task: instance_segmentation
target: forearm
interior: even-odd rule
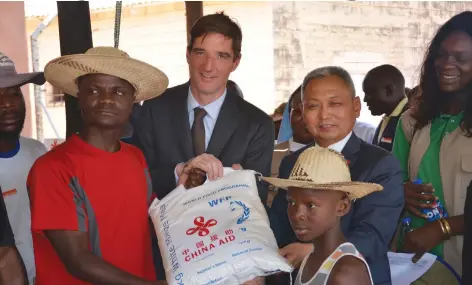
[[[465,231],[464,215],[458,215],[456,216],[449,217],[445,219],[449,224],[451,229],[451,236],[464,235]]]
[[[153,285],[157,284],[156,282],[148,281],[135,276],[116,267],[97,256],[89,252],[84,252],[70,264],[66,266],[70,274],[79,279],[96,285]]]
[[[0,284],[19,285],[28,285],[28,280],[26,276],[26,272],[23,263],[19,254],[15,247],[0,247]]]

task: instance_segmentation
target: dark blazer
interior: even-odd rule
[[[154,191],[160,199],[176,187],[174,171],[177,164],[190,160],[193,156],[192,140],[190,130],[187,106],[187,100],[189,89],[189,82],[169,89],[161,96],[144,102],[134,134],[133,141],[144,152],[151,174]],[[225,167],[230,167],[234,164],[240,164],[245,169],[255,170],[263,175],[270,175],[272,155],[274,147],[274,127],[271,118],[261,110],[246,101],[232,91],[228,89],[218,117],[206,152],[212,154],[220,160]],[[267,187],[258,187],[261,200],[265,203],[267,196]]]
[[[399,115],[390,118],[384,131],[379,141],[378,138],[380,130],[382,123],[380,123],[375,132],[372,144],[376,145],[390,152],[392,151],[394,138],[395,137],[396,129],[399,120],[402,113],[403,114],[407,109],[408,111],[409,106],[407,103]]]
[[[343,150],[342,153],[348,161],[352,179],[354,181],[377,183],[384,187],[383,191],[374,193],[353,202],[350,212],[341,219],[341,228],[348,241],[352,242],[365,258],[370,267],[375,285],[384,285],[391,284],[389,265],[387,254],[389,244],[395,232],[397,223],[404,205],[404,198],[402,172],[399,162],[388,152],[380,148],[364,142],[353,133]],[[290,225],[287,214],[286,191],[279,191],[272,204],[269,214],[270,222],[280,248],[298,241]],[[305,148],[286,156],[280,165],[279,177],[287,179],[299,155]]]
[[[467,193],[464,211],[464,219],[465,231],[463,240],[463,244],[462,261],[463,261],[462,268],[462,274],[463,272],[462,280],[462,284],[472,284],[472,181],[467,189]]]

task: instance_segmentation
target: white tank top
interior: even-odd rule
[[[301,282],[301,279],[304,269],[307,260],[310,255],[306,256],[301,266],[294,285],[326,285],[329,278],[331,272],[338,260],[345,256],[353,256],[361,260],[366,266],[369,274],[370,280],[370,284],[373,285],[371,273],[368,264],[352,243],[344,243],[339,246],[336,249],[322,264],[320,268],[312,278],[308,282],[304,283]]]

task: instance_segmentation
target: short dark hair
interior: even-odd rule
[[[295,95],[300,94],[301,96],[301,90],[302,86],[300,85],[290,96],[288,102],[288,110],[290,114],[292,107],[292,102],[295,96]]]
[[[196,21],[192,27],[189,35],[190,39],[187,48],[188,51],[191,52],[195,41],[198,37],[207,35],[213,33],[224,35],[226,37],[232,39],[232,47],[234,54],[234,60],[238,59],[241,55],[242,37],[242,32],[240,26],[228,16],[222,12],[218,12],[218,13],[206,15],[200,18]]]
[[[405,93],[405,79],[401,71],[396,67],[392,65],[388,64],[384,64],[376,67],[372,69],[367,73],[365,77],[364,82],[369,79],[375,81],[382,80],[386,80],[390,83],[394,84],[398,88],[402,89]],[[380,81],[383,82],[385,81]]]

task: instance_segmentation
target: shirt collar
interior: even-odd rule
[[[305,144],[301,144],[294,141],[292,136],[289,140],[289,151],[291,152],[295,152],[305,147],[306,146]]]
[[[406,97],[405,96],[395,108],[390,115],[387,116],[390,117],[396,117],[400,115],[405,106],[408,102],[408,98]]]
[[[327,147],[330,148],[328,149],[334,150],[340,153],[341,153],[348,141],[352,135],[352,130],[348,135],[341,140]]]
[[[227,91],[225,88],[223,95],[221,96],[216,100],[211,103],[204,106],[200,106],[200,105],[196,100],[193,95],[190,88],[189,88],[187,100],[187,108],[189,113],[195,109],[195,108],[199,107],[203,108],[212,119],[216,119],[217,118],[227,93]]]

